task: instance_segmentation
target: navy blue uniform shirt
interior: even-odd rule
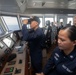
[[[31,61],[32,65],[35,70],[36,73],[38,73],[42,72],[42,63],[41,65],[42,61],[42,49],[44,42],[45,36],[42,29],[40,28],[35,29],[37,30],[32,30],[29,32],[26,26],[27,25],[23,25],[22,29],[23,39],[23,40],[28,41],[30,50]]]
[[[62,51],[57,47],[54,51],[52,55],[49,59],[43,71],[45,75],[76,75],[76,46],[75,48],[69,55],[65,55],[63,51]]]

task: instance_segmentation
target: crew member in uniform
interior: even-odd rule
[[[76,75],[76,27],[75,26],[72,26],[68,27],[64,27],[59,31],[58,36],[58,47],[56,48],[55,49],[52,54],[52,55],[49,59],[44,69],[42,74],[40,75]]]
[[[23,20],[23,25],[22,30],[23,36],[23,40],[28,41],[30,50],[31,62],[31,63],[36,75],[40,75],[40,74],[42,71],[42,52],[43,46],[44,42],[43,44],[45,36],[42,29],[40,28],[39,27],[40,21],[39,17],[35,16],[31,19],[30,24],[31,29],[30,32],[27,28],[28,20]]]

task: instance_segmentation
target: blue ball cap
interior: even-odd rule
[[[40,20],[39,17],[35,16],[34,16],[32,20],[33,21],[39,22],[37,23],[40,24]]]

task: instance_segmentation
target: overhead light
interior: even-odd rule
[[[33,5],[34,6],[37,4],[34,2]]]

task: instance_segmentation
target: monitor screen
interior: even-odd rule
[[[3,41],[7,46],[11,48],[14,44],[14,41],[9,37],[5,38],[4,37]]]
[[[0,48],[2,49],[4,46],[2,42],[0,42]]]
[[[14,33],[12,33],[11,32],[10,37],[16,42],[17,39]]]

